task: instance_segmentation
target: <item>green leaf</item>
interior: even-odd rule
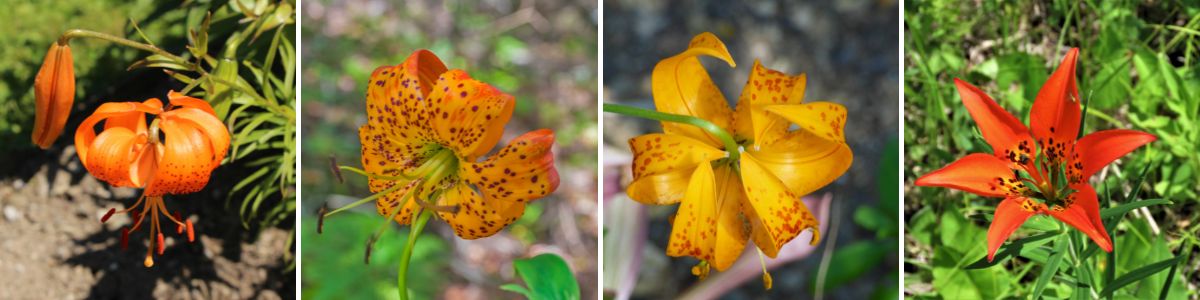
[[[1102,219],[1108,220],[1114,218],[1118,219],[1122,217],[1127,213],[1132,210],[1143,207],[1154,205],[1160,205],[1165,204],[1169,205],[1173,202],[1163,199],[1149,199],[1140,201],[1123,204],[1118,206],[1101,210],[1100,214]]]
[[[1058,271],[1058,267],[1064,255],[1068,251],[1066,247],[1068,244],[1066,239],[1067,235],[1061,235],[1057,240],[1055,244],[1054,252],[1050,257],[1047,262],[1042,268],[1042,272],[1038,277],[1035,283],[1031,299],[1041,299],[1042,294],[1046,285],[1050,280]]]
[[[1136,269],[1117,278],[1102,290],[1101,295],[1103,297],[1111,297],[1113,292],[1114,291],[1129,284],[1136,282],[1173,266],[1179,263],[1184,256],[1176,256],[1171,258],[1161,261]],[[1168,282],[1172,279],[1168,278]]]
[[[1050,231],[1014,240],[1003,245],[997,251],[992,262],[988,262],[986,256],[967,266],[966,269],[979,269],[988,268],[1002,263],[1019,254],[1023,254],[1048,242],[1052,238],[1062,233],[1061,231]]]
[[[514,260],[513,267],[529,289],[523,291],[507,288],[503,289],[524,294],[531,300],[541,300],[580,299],[579,285],[565,261],[557,255],[547,253],[526,259]]]

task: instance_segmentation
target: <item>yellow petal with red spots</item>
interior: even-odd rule
[[[504,126],[510,119],[515,105],[514,98],[485,83],[473,79],[463,70],[452,70],[443,74],[438,80],[429,96],[431,103],[426,109],[436,138],[439,143],[452,149],[467,161],[474,161],[478,157],[490,151],[497,143],[503,134]]]
[[[627,194],[633,199],[642,203],[662,205],[677,203],[683,198],[690,177],[697,165],[725,157],[725,152],[698,140],[686,136],[666,134],[647,134],[633,138],[629,142],[634,157],[632,165],[634,180],[627,188]]]
[[[847,112],[844,106],[835,103],[825,102],[814,102],[798,105],[772,105],[765,108],[769,112],[799,126],[801,130],[808,131],[817,137],[844,144],[844,128]]]
[[[525,203],[508,201],[492,201],[486,200],[465,184],[456,184],[451,188],[442,192],[436,204],[443,207],[454,207],[445,211],[438,211],[437,215],[451,226],[459,237],[466,239],[476,239],[491,236],[513,222],[523,214],[525,207]]]
[[[731,128],[732,120],[732,112],[724,96],[713,82],[697,56],[704,55],[720,58],[734,68],[735,64],[724,44],[713,34],[706,32],[694,37],[686,51],[661,61],[656,65],[652,73],[652,93],[657,110],[666,113],[694,116],[711,122],[723,128]],[[723,147],[722,142],[714,136],[692,125],[668,122],[662,122],[664,132],[670,134],[680,134],[700,140],[715,147]]]
[[[487,201],[501,203],[518,202],[522,203],[545,196],[556,190],[559,184],[559,177],[554,165],[554,156],[552,150],[554,143],[554,133],[546,128],[527,133],[513,140],[506,146],[480,163],[460,162],[459,173],[463,180],[476,186]]]
[[[753,156],[761,166],[777,178],[794,193],[798,195],[805,195],[813,192],[831,183],[847,171],[853,161],[853,154],[847,144],[818,137],[808,131],[801,130],[788,133],[789,134],[757,149],[750,149],[746,153]]]
[[[675,217],[666,253],[670,256],[691,256],[707,261],[719,270],[725,270],[738,258],[745,246],[746,239],[742,222],[739,217],[741,197],[722,197],[728,195],[741,195],[740,183],[729,167],[723,167],[720,175],[715,174],[712,166],[708,162],[696,167],[687,187],[686,195]]]
[[[754,157],[748,154],[743,154],[741,160],[741,175],[747,202],[741,207],[750,224],[752,232],[751,237],[762,252],[769,257],[775,258],[780,248],[798,235],[801,231],[812,228],[814,234],[810,244],[816,244],[819,240],[818,221],[801,201],[800,196],[792,192]]]
[[[426,144],[432,137],[428,115],[425,110],[429,104],[427,95],[431,92],[433,84],[440,75],[446,72],[446,67],[433,53],[426,50],[417,50],[400,65],[389,67],[379,67],[371,74],[367,91],[367,107],[368,123],[381,128],[380,132],[388,134],[390,140],[408,145]]]
[[[806,85],[806,75],[790,76],[781,72],[763,67],[757,59],[736,106],[734,121],[734,134],[744,139],[752,140],[756,144],[760,145],[770,143],[786,134],[790,124],[786,121],[768,112],[766,107],[778,105],[797,105],[803,102]]]
[[[433,143],[414,142],[405,139],[396,133],[397,128],[368,122],[359,128],[359,132],[361,147],[361,161],[365,171],[372,174],[394,177],[409,173],[421,165],[436,147]]]
[[[402,208],[392,219],[399,224],[406,225],[410,223],[415,211],[421,207],[416,201],[417,197],[411,197],[405,201],[404,196],[410,192],[416,185],[411,185],[409,181],[399,180],[391,180],[375,179],[373,178],[369,180],[369,187],[372,192],[378,193],[398,185],[402,186],[394,191],[384,195],[376,200],[376,208],[378,213],[382,216],[390,216],[395,208],[400,207],[404,201]]]

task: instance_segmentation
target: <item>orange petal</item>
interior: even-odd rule
[[[376,202],[377,212],[382,216],[391,216],[392,210],[400,206],[405,194],[408,194],[413,187],[411,186],[405,186],[382,196]],[[406,225],[410,223],[414,214],[420,207],[415,196],[405,201],[401,211],[394,216],[394,221],[402,225]],[[408,185],[409,181],[395,181],[370,178],[369,181],[369,189],[374,193],[378,193],[390,188],[397,184],[404,185]]]
[[[1012,197],[1002,200],[996,208],[993,220],[989,228],[987,236],[988,254],[988,262],[992,261],[995,253],[998,249],[1012,233],[1022,225],[1029,217],[1038,212],[1038,203],[1023,197]]]
[[[129,181],[131,160],[134,156],[134,145],[137,140],[137,135],[128,128],[117,127],[105,130],[95,138],[90,147],[91,151],[87,153],[88,157],[84,166],[95,178],[115,186],[130,187],[135,186]]]
[[[437,215],[448,223],[459,237],[466,239],[476,239],[491,236],[516,220],[523,214],[525,206],[524,202],[494,201],[485,199],[468,186],[460,183],[442,193],[436,205],[456,207],[453,212],[445,211],[438,211]]]
[[[835,103],[825,102],[815,102],[799,105],[774,105],[766,106],[765,109],[772,114],[783,118],[792,123],[796,124],[802,129],[820,138],[841,143],[845,142],[843,129],[846,121],[847,112],[844,106]],[[784,122],[785,126],[790,125]]]
[[[211,158],[212,168],[215,168],[225,157],[230,144],[230,134],[224,124],[212,113],[212,108],[205,102],[201,101],[200,106],[191,106],[175,109],[160,115],[160,119],[164,120],[169,119],[175,120],[200,130],[211,147],[212,158]]]
[[[768,112],[767,107],[779,105],[800,105],[803,101],[806,84],[806,75],[790,76],[781,72],[763,67],[759,61],[755,60],[754,66],[736,106],[733,124],[735,134],[742,138],[752,140],[756,144],[764,144],[772,142],[786,134],[789,124],[778,116]],[[810,122],[804,121],[797,124],[805,124]],[[841,114],[844,120],[844,107]]]
[[[1112,252],[1112,242],[1110,237],[1102,223],[1099,213],[1099,206],[1095,190],[1089,185],[1084,183],[1070,185],[1076,192],[1069,196],[1065,207],[1058,206],[1052,207],[1046,211],[1046,213],[1084,233],[1102,249],[1108,252]]]
[[[843,142],[834,142],[804,130],[792,132],[770,144],[745,152],[752,155],[762,167],[768,170],[793,192],[799,195],[807,195],[832,182],[846,172],[853,162],[853,154],[847,144]]]
[[[366,172],[373,174],[387,176],[397,176],[410,173],[422,164],[435,148],[436,144],[415,142],[420,139],[406,139],[397,134],[395,127],[369,122],[359,128],[359,133],[361,145],[361,162]],[[373,192],[383,191],[372,188]]]
[[[87,164],[88,153],[96,136],[96,132],[94,128],[98,122],[115,117],[126,120],[135,118],[139,115],[146,113],[156,114],[161,113],[161,105],[157,107],[153,106],[155,98],[142,103],[132,102],[112,102],[104,103],[99,107],[87,118],[80,124],[76,131],[75,138],[75,146],[82,163]],[[130,130],[133,131],[133,128],[125,127]]]
[[[554,143],[554,135],[552,131],[544,129],[529,132],[513,140],[506,146],[480,163],[460,163],[459,173],[464,180],[476,186],[488,202],[506,203],[511,202],[524,202],[543,197],[557,189],[560,179],[554,164],[554,156],[552,150]]]
[[[1135,130],[1116,129],[1100,131],[1089,134],[1080,139],[1076,143],[1075,150],[1081,163],[1083,179],[1085,180],[1113,161],[1125,155],[1141,146],[1154,141],[1157,139],[1154,135]]]
[[[747,239],[739,216],[741,203],[744,198],[740,182],[729,167],[722,168],[721,175],[716,175],[710,164],[704,163],[696,168],[686,188],[686,195],[675,217],[666,253],[670,256],[692,256],[709,262],[720,271],[727,269],[739,256],[744,248]]]
[[[432,53],[425,50],[417,50],[401,64],[393,67],[386,66],[377,68],[370,77],[367,92],[367,107],[368,123],[380,129],[379,133],[386,133],[390,139],[408,145],[422,144],[432,136],[425,108],[428,104],[426,95],[430,93],[434,82],[440,74],[446,72],[446,66]]]
[[[430,103],[426,110],[436,137],[440,144],[448,146],[467,161],[474,161],[478,157],[490,151],[497,143],[503,134],[505,125],[511,117],[515,104],[514,98],[485,83],[470,78],[468,74],[461,70],[452,70],[443,74],[435,84],[433,90],[429,95]]]
[[[194,108],[199,109],[215,117],[216,115],[214,110],[208,102],[204,100],[188,96],[177,92],[171,89],[168,94],[168,98],[169,102],[172,106],[179,107]]]
[[[995,155],[1002,157],[1008,156],[1008,151],[1017,151],[1022,142],[1026,142],[1026,145],[1032,147],[1032,142],[1027,127],[1011,114],[1005,110],[980,89],[962,80],[955,79],[955,85],[966,108],[978,126],[984,139],[991,145]],[[1031,149],[1028,153],[1033,153]]]
[[[661,61],[656,65],[652,73],[652,93],[657,110],[666,113],[692,116],[707,120],[723,128],[731,128],[732,112],[724,96],[713,82],[699,60],[698,55],[706,55],[724,60],[731,68],[735,65],[724,44],[713,34],[706,32],[693,37],[688,49],[679,54]],[[697,139],[716,147],[723,147],[723,142],[700,129],[691,125],[668,122],[662,122],[664,132],[670,134],[680,134]]]
[[[69,45],[56,43],[51,45],[35,78],[34,86],[36,110],[34,131],[32,137],[33,142],[43,149],[48,148],[61,133],[72,107],[75,90],[75,81],[72,56]]]
[[[1055,71],[1041,88],[1030,111],[1030,123],[1034,137],[1044,144],[1046,139],[1052,138],[1056,141],[1064,142],[1075,140],[1078,136],[1081,117],[1081,110],[1075,76],[1076,63],[1078,48],[1071,48]]]
[[[987,197],[1003,197],[1008,194],[999,180],[1001,178],[1012,179],[1013,172],[1007,164],[994,156],[980,153],[972,153],[938,170],[926,174],[915,181],[916,186],[930,186],[950,188],[964,191]]]
[[[747,153],[742,155],[741,162],[741,176],[747,201],[741,208],[751,226],[753,240],[762,252],[769,257],[774,258],[781,247],[794,238],[803,230],[812,229],[814,234],[810,244],[814,245],[819,242],[818,221],[801,201],[800,196],[791,191],[753,156]]]
[[[204,187],[209,180],[212,170],[218,165],[213,163],[213,157],[217,155],[213,151],[213,146],[203,131],[187,121],[183,121],[178,118],[162,118],[159,125],[164,137],[162,144],[163,153],[157,164],[157,169],[146,187],[145,195],[150,196],[161,196],[167,194],[185,194],[198,191]]]
[[[700,141],[683,135],[659,134],[647,134],[630,139],[630,148],[633,153],[633,181],[627,188],[627,193],[632,199],[647,204],[665,205],[679,202],[684,196],[689,179],[698,164],[706,164],[713,160],[725,157],[726,153]]]

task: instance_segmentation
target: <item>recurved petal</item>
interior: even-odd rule
[[[56,42],[51,45],[35,78],[34,88],[35,96],[35,124],[32,138],[33,142],[43,149],[48,148],[61,133],[72,107],[75,90],[75,80],[73,66],[73,59],[69,45],[65,44],[61,45]]]
[[[367,107],[368,123],[380,128],[385,128],[391,139],[407,144],[417,144],[431,137],[428,115],[425,110],[428,105],[427,96],[432,90],[434,83],[441,74],[446,72],[446,67],[433,53],[426,50],[417,50],[398,66],[385,66],[377,68],[370,77],[367,92]]]
[[[774,258],[781,247],[794,238],[802,231],[811,228],[814,234],[810,244],[814,245],[819,242],[818,221],[801,201],[800,196],[790,190],[755,158],[749,154],[743,154],[741,160],[741,176],[747,201],[742,206],[742,211],[750,223],[752,232],[751,237],[762,252],[769,257]]]
[[[781,117],[791,123],[797,124],[801,129],[813,134],[813,136],[832,141],[841,143],[845,142],[843,129],[846,121],[847,113],[845,107],[839,104],[827,102],[815,102],[797,105],[771,105],[764,108],[774,116]],[[785,127],[791,124],[784,122]]]
[[[742,223],[738,216],[741,202],[744,198],[736,174],[730,177],[731,170],[724,168],[722,176],[717,176],[710,164],[701,164],[695,171],[686,187],[686,195],[675,217],[666,253],[670,256],[692,256],[709,262],[719,270],[724,270],[735,262],[745,245],[746,239]]]
[[[1065,207],[1056,205],[1047,209],[1046,213],[1084,233],[1102,249],[1108,252],[1112,252],[1112,241],[1100,218],[1096,191],[1086,183],[1072,184],[1070,188],[1076,191],[1066,201]]]
[[[629,142],[634,157],[632,164],[634,180],[627,189],[627,194],[633,199],[642,203],[663,205],[677,203],[683,198],[690,177],[697,165],[707,164],[713,160],[725,157],[725,152],[696,139],[682,135],[660,134],[647,134],[633,138]]]
[[[457,184],[450,189],[443,192],[436,204],[445,207],[455,207],[450,211],[438,211],[437,215],[448,223],[459,237],[466,239],[476,239],[491,236],[516,220],[524,213],[525,203],[508,201],[493,201],[489,199],[485,199],[465,184]]]
[[[359,132],[361,147],[361,162],[366,172],[373,174],[387,176],[399,176],[410,173],[421,165],[434,149],[435,143],[411,143],[395,133],[395,127],[369,122],[359,128]]]
[[[793,192],[798,195],[806,195],[829,184],[846,172],[853,162],[853,154],[847,144],[819,137],[808,131],[801,130],[792,132],[770,144],[763,146],[759,149],[751,149],[746,152],[754,157],[761,166],[768,170]]]
[[[155,99],[151,99],[143,103],[133,102],[112,102],[104,103],[99,107],[87,118],[80,124],[76,131],[75,138],[76,150],[80,158],[82,163],[87,164],[88,154],[96,136],[95,126],[100,122],[110,118],[116,118],[128,120],[137,118],[137,115],[141,115],[146,113],[155,114],[161,113],[161,105],[154,107]],[[128,126],[114,126],[117,127],[124,127],[132,131],[135,129]]]
[[[806,75],[790,76],[778,71],[763,67],[759,61],[755,60],[754,66],[736,106],[733,123],[734,133],[742,138],[752,140],[756,144],[765,144],[785,135],[790,124],[767,111],[769,106],[786,105],[798,105],[803,102],[806,83]],[[796,124],[807,124],[809,119]]]
[[[1016,151],[1021,142],[1026,142],[1032,146],[1029,130],[1015,117],[1001,107],[983,91],[969,83],[955,78],[955,84],[963,103],[979,128],[984,139],[991,145],[995,155],[1003,157],[1008,155],[1007,151]]]
[[[1081,111],[1075,75],[1078,48],[1071,48],[1060,64],[1040,90],[1030,111],[1030,120],[1033,136],[1041,142],[1051,138],[1058,142],[1067,142],[1075,140],[1078,136],[1081,117]]]
[[[105,130],[93,140],[84,165],[91,175],[114,186],[130,187],[134,185],[130,181],[130,165],[135,156],[134,146],[138,139],[136,134],[128,128],[117,127]],[[142,142],[145,142],[143,137]]]
[[[410,223],[414,214],[420,207],[415,197],[411,197],[405,201],[404,196],[412,191],[414,187],[409,181],[403,180],[391,180],[375,179],[369,179],[369,189],[374,193],[378,193],[398,185],[403,185],[396,190],[380,197],[376,202],[377,212],[382,216],[389,216],[397,207],[401,207],[401,211],[397,212],[393,220],[399,224],[406,225]]]
[[[198,106],[189,106],[172,110],[164,113],[159,116],[164,122],[169,119],[199,130],[207,141],[211,148],[212,157],[211,158],[212,168],[215,168],[225,157],[230,144],[230,135],[224,124],[211,113],[211,108],[206,102]]]
[[[554,156],[552,149],[554,142],[554,133],[546,128],[529,132],[513,140],[506,146],[480,163],[460,161],[459,173],[465,181],[476,186],[488,203],[503,203],[518,202],[523,203],[546,196],[556,190],[559,183],[559,177],[554,164]]]
[[[722,128],[731,129],[732,111],[721,92],[713,82],[697,56],[705,55],[722,59],[732,67],[736,66],[724,44],[713,34],[706,32],[694,37],[687,50],[677,55],[662,60],[655,67],[652,73],[652,93],[657,110],[666,113],[692,116],[707,120]],[[700,129],[690,125],[668,122],[662,122],[664,132],[671,134],[682,134],[702,141],[716,147],[723,147],[722,141]]]
[[[146,196],[159,196],[167,194],[184,194],[196,192],[203,188],[209,180],[212,171],[217,165],[214,161],[213,147],[203,131],[189,122],[182,121],[177,118],[162,118],[159,125],[164,137],[163,146],[163,153],[157,164],[157,168],[145,191]]]
[[[168,100],[171,105],[177,107],[193,108],[201,110],[215,117],[216,116],[215,111],[207,101],[182,94],[172,90],[168,92]]]
[[[1010,197],[1001,201],[996,208],[993,220],[989,228],[987,236],[988,256],[988,262],[992,261],[995,253],[998,249],[1011,235],[1018,228],[1031,216],[1035,214],[1039,211],[1039,204],[1029,199],[1022,197]]]
[[[1131,152],[1141,146],[1157,140],[1156,136],[1138,130],[1116,129],[1095,132],[1087,135],[1077,141],[1074,148],[1078,156],[1084,181],[1113,161]]]
[[[430,102],[426,109],[438,142],[455,150],[458,155],[470,161],[490,151],[497,143],[503,134],[505,125],[511,117],[515,104],[514,98],[485,83],[473,79],[464,71],[455,69],[444,73],[438,80],[429,96]]]
[[[1004,197],[1008,194],[1001,182],[1002,178],[1008,180],[1013,179],[1013,171],[1009,168],[1008,164],[994,156],[980,153],[972,153],[938,170],[926,174],[915,181],[916,186],[930,186],[950,188],[964,191],[987,197]]]

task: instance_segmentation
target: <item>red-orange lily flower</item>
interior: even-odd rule
[[[734,67],[734,61],[725,46],[715,35],[705,32],[694,37],[686,51],[658,62],[652,74],[653,98],[657,111],[704,119],[733,134],[737,149],[730,149],[717,137],[692,125],[662,121],[663,132],[638,136],[629,141],[633,156],[633,181],[626,190],[631,199],[645,204],[658,205],[681,204],[675,217],[666,253],[671,256],[693,256],[703,261],[692,272],[704,278],[710,265],[721,272],[733,264],[751,239],[763,254],[775,258],[780,248],[806,230],[813,230],[812,245],[819,241],[818,222],[799,198],[832,182],[849,168],[854,156],[844,139],[843,130],[847,112],[843,105],[827,102],[804,102],[806,75],[792,76],[764,67],[756,61],[735,108],[731,108],[700,62],[701,55],[719,58]],[[737,160],[733,159],[731,152],[739,153]],[[763,275],[769,289],[769,275]]]
[[[185,194],[198,191],[206,185],[212,172],[224,158],[230,143],[230,135],[224,124],[216,117],[213,109],[207,102],[171,91],[168,96],[170,103],[166,108],[158,98],[152,98],[142,102],[112,102],[103,104],[79,126],[75,136],[75,143],[81,162],[93,176],[114,186],[145,188],[143,196],[130,208],[118,212],[111,208],[101,221],[105,221],[115,213],[130,213],[135,221],[133,226],[122,230],[121,247],[127,247],[129,232],[137,230],[145,218],[151,218],[150,236],[155,238],[148,249],[144,263],[148,267],[152,266],[151,249],[157,249],[159,256],[164,252],[163,235],[159,223],[159,215],[164,216],[177,225],[177,233],[181,234],[186,229],[189,242],[194,240],[192,223],[168,212],[161,196],[169,194]],[[146,113],[157,117],[148,127]],[[103,121],[103,128],[98,135],[95,127]]]
[[[400,65],[379,67],[371,74],[367,96],[368,122],[359,129],[362,148],[362,164],[367,172],[371,191],[384,194],[376,202],[378,214],[392,217],[399,224],[409,224],[418,209],[429,208],[454,228],[456,235],[465,239],[476,239],[493,235],[522,215],[528,202],[546,196],[557,188],[559,181],[552,151],[554,133],[546,128],[525,133],[485,159],[479,158],[491,151],[500,139],[514,109],[515,99],[487,84],[473,79],[463,70],[448,70],[436,55],[426,50],[417,50]]]
[[[41,148],[46,149],[54,142],[61,133],[70,112],[75,91],[75,81],[72,55],[69,45],[64,41],[60,41],[51,45],[47,53],[35,79],[34,89],[36,110],[34,131],[32,137],[33,142]]]
[[[916,180],[916,185],[953,188],[983,196],[1004,198],[996,208],[994,218],[989,228],[987,239],[989,262],[1006,239],[1030,217],[1036,214],[1047,214],[1083,232],[1103,250],[1112,252],[1112,241],[1101,221],[1096,192],[1086,180],[1111,162],[1156,139],[1153,135],[1141,131],[1120,129],[1099,131],[1079,138],[1081,119],[1081,108],[1075,76],[1075,69],[1078,49],[1072,48],[1039,92],[1030,112],[1030,129],[1002,108],[978,88],[958,79],[955,84],[965,106],[979,127],[983,137],[992,146],[993,154],[976,153],[968,155],[939,170],[927,174]]]

